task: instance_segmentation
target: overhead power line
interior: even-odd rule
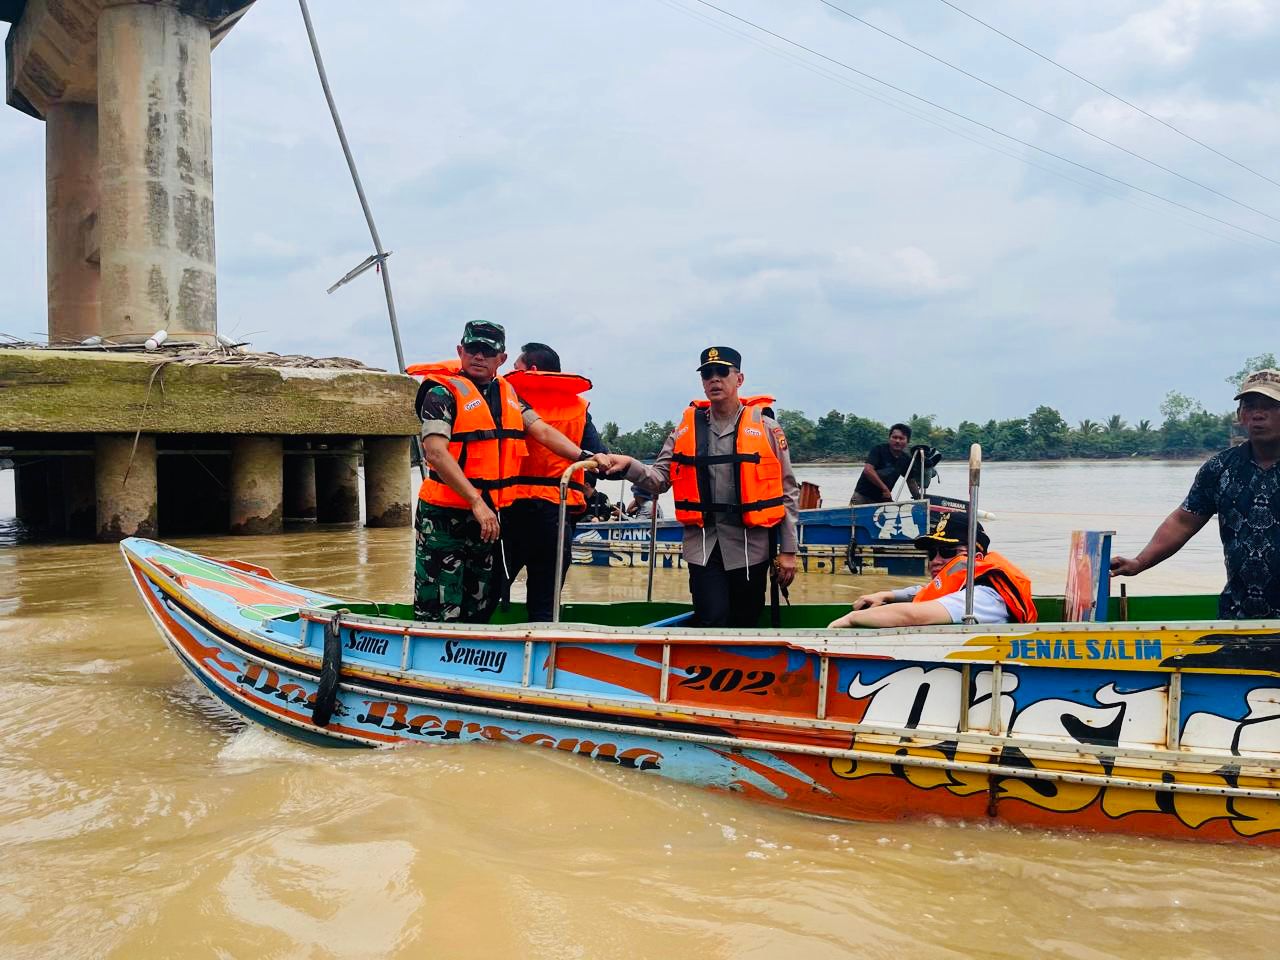
[[[1090,130],[1063,116],[1022,97],[1015,93],[927,50],[827,0],[817,0],[823,5],[932,60],[1082,133],[1160,170],[1274,222],[1280,222],[1279,218],[1235,198],[1201,181],[1185,175],[1165,165]]]
[[[756,46],[766,52],[883,105],[942,130],[952,135],[1092,192],[1099,193],[1148,212],[1169,216],[1185,226],[1220,239],[1247,245],[1253,241],[1237,232],[1237,228],[1225,222],[1226,231],[1204,221],[1196,210],[1189,210],[1191,217],[1161,205],[1163,200],[1157,197],[1155,202],[1134,194],[1126,188],[1078,178],[1052,166],[1037,161],[1023,153],[1001,146],[999,142],[984,138],[981,132],[949,124],[939,117],[858,80],[844,73],[827,68],[800,53],[792,53],[751,32],[685,5],[685,0],[658,0],[663,4],[718,31]],[[695,4],[701,0],[686,0]]]
[[[713,15],[690,8],[681,0],[658,0],[663,4],[724,34],[738,38],[805,70],[855,92],[869,99],[942,130],[952,135],[1092,192],[1099,193],[1148,212],[1172,217],[1185,226],[1220,239],[1242,244],[1253,243],[1250,239],[1164,207],[1117,187],[1080,178],[1006,147],[976,131],[950,124],[926,111],[908,104],[890,94],[881,93],[874,88],[847,75],[817,64],[800,53],[794,53],[777,46],[745,29],[724,22]]]
[[[969,19],[1106,95],[1236,166],[1280,188],[1280,182],[1258,171],[1177,127],[1167,121],[1095,82],[963,9],[949,0],[938,0],[942,3]]]
[[[1279,246],[1280,241],[1171,198],[1129,182],[1005,132],[991,125],[912,92],[789,38],[716,5],[708,0],[693,0],[697,3],[780,41],[865,78],[891,90],[1040,153],[1142,194],[1258,239]]]

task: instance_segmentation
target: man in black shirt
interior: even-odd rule
[[[1280,370],[1260,370],[1245,379],[1237,396],[1239,422],[1247,430],[1248,442],[1215,455],[1200,468],[1186,499],[1163,522],[1136,558],[1115,557],[1110,566],[1113,575],[1131,576],[1157,565],[1180,549],[1217,513],[1228,580],[1219,600],[1219,619],[1280,619],[1280,469],[1276,465],[1280,455]]]
[[[909,489],[914,497],[920,497],[919,481],[908,476],[911,459],[907,452],[912,430],[906,424],[898,423],[891,427],[888,442],[873,447],[867,455],[865,465],[849,504],[854,505],[888,502],[893,501],[892,488],[899,478],[906,476]]]

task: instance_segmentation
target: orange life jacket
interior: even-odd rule
[[[519,463],[526,451],[521,403],[514,390],[501,376],[496,378],[500,390],[501,424],[495,424],[486,398],[472,381],[460,373],[454,360],[436,364],[416,364],[410,369],[428,381],[444,386],[453,396],[455,413],[448,449],[471,483],[492,507],[499,509],[512,503],[513,480],[517,476]],[[469,504],[432,469],[419,488],[419,499],[433,505],[467,510]]]
[[[1000,554],[992,552],[978,555],[975,562],[974,583],[994,588],[1008,607],[1011,622],[1030,623],[1038,622],[1038,614],[1033,600],[1030,579],[1018,568]],[[948,562],[934,579],[924,586],[913,598],[913,602],[927,602],[963,590],[965,586],[967,560],[966,556],[958,556]]]
[[[676,430],[670,474],[677,518],[683,524],[701,527],[707,513],[725,514],[749,527],[773,527],[785,516],[781,463],[769,443],[763,418],[766,408],[775,401],[769,396],[742,397],[744,408],[738,421],[733,454],[712,457],[707,454],[709,439],[708,400],[691,402]],[[716,502],[710,500],[709,465],[726,462],[737,464],[737,492],[727,500]]]
[[[407,365],[405,372],[410,376],[426,378],[433,374],[441,373],[458,374],[461,370],[461,360],[456,359],[426,363],[419,363]]]
[[[579,395],[591,389],[591,381],[575,374],[547,371],[526,370],[512,372],[506,378],[521,399],[536,411],[542,419],[574,443],[580,446],[586,425],[588,405]],[[530,442],[526,453],[519,465],[512,489],[513,499],[542,499],[559,505],[559,480],[571,461],[536,442]],[[579,473],[568,483],[567,502],[571,510],[580,511],[585,509],[585,488]]]

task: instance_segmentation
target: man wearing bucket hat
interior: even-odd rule
[[[771,559],[778,588],[786,588],[795,576],[799,487],[792,469],[785,435],[771,414],[772,396],[739,397],[743,381],[741,353],[731,347],[711,346],[702,351],[698,367],[706,399],[692,401],[651,467],[614,454],[615,471],[624,468],[626,479],[656,495],[672,488],[677,518],[684,525],[683,556],[688,566],[695,626],[749,628],[757,626],[763,609]]]
[[[926,584],[868,594],[858,599],[849,613],[831,623],[830,627],[885,627],[962,623],[966,614],[967,540],[969,518],[966,512],[953,512],[943,516],[934,531],[914,540],[915,546],[928,554],[931,580]],[[979,623],[1036,622],[1037,616],[1029,578],[1003,556],[989,551],[990,539],[979,522],[975,539],[973,615]]]
[[[409,372],[425,377],[417,397],[424,451],[430,470],[420,487],[416,521],[415,580],[415,618],[436,622],[487,623],[499,598],[494,576],[495,546],[500,536],[500,512],[513,502],[528,441],[536,442],[570,461],[586,459],[581,447],[544,422],[497,372],[506,359],[504,327],[493,322],[471,321],[466,324],[454,361],[410,366]]]
[[[1241,384],[1237,394],[1239,423],[1247,433],[1247,442],[1217,454],[1200,466],[1187,497],[1161,524],[1141,552],[1135,558],[1115,557],[1111,563],[1112,575],[1134,576],[1165,560],[1179,550],[1217,513],[1228,581],[1219,599],[1219,619],[1280,619],[1280,467],[1280,370],[1266,369],[1251,374]]]

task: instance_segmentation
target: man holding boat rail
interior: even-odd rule
[[[931,581],[926,584],[868,594],[855,601],[852,611],[828,625],[832,628],[855,627],[886,627],[962,623],[966,614],[967,540],[969,518],[967,513],[953,512],[942,517],[933,533],[916,538],[914,546],[928,552]],[[973,614],[978,623],[1035,622],[1037,618],[1029,577],[1001,555],[989,551],[990,539],[979,522],[977,528],[974,579]]]
[[[519,464],[518,479],[512,491],[513,502],[504,513],[501,537],[504,568],[498,572],[506,579],[501,583],[506,592],[521,569],[527,569],[526,603],[530,622],[550,622],[553,616],[556,562],[561,564],[562,575],[570,568],[572,527],[566,526],[565,540],[557,545],[559,530],[559,480],[572,461],[545,447],[531,444]],[[525,343],[514,364],[514,372],[505,377],[521,399],[545,421],[580,447],[585,455],[606,449],[592,423],[587,402],[580,395],[592,389],[590,379],[562,371],[559,354],[545,343]],[[567,520],[572,523],[586,512],[586,485],[584,475],[576,473],[567,487]]]
[[[757,626],[763,607],[771,559],[779,587],[787,587],[795,577],[799,488],[792,469],[785,435],[772,416],[770,397],[739,397],[743,377],[739,351],[715,345],[702,351],[698,368],[707,400],[692,401],[651,467],[622,455],[613,455],[614,471],[624,469],[627,480],[655,494],[673,489],[677,519],[684,525],[683,555],[687,564],[696,626],[750,628]]]
[[[510,504],[529,440],[570,461],[585,458],[580,447],[543,421],[496,372],[506,360],[504,328],[496,323],[469,321],[457,349],[458,360],[410,367],[409,372],[425,376],[415,404],[422,423],[423,447],[430,471],[420,487],[416,521],[415,579],[415,618],[435,622],[485,623],[491,618],[497,599],[493,574],[495,549],[500,533],[499,512]]]
[[[1115,557],[1110,564],[1112,575],[1134,576],[1174,555],[1217,513],[1228,579],[1219,599],[1219,619],[1280,619],[1280,466],[1280,370],[1264,369],[1245,378],[1237,395],[1239,423],[1246,429],[1248,442],[1217,454],[1202,465],[1184,502],[1163,521],[1141,552],[1135,558]]]

